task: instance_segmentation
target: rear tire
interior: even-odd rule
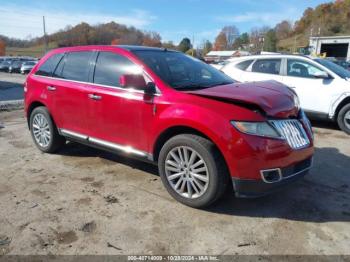
[[[46,153],[53,153],[55,152],[65,145],[65,138],[59,135],[57,128],[50,115],[46,107],[41,106],[36,108],[31,112],[30,119],[30,131],[34,142],[37,147],[42,151]]]
[[[350,104],[345,104],[347,105],[343,106],[339,112],[337,119],[338,124],[341,130],[342,130],[348,134],[350,135]]]
[[[221,197],[225,191],[229,180],[228,172],[226,167],[226,163],[215,145],[209,140],[199,136],[190,134],[182,134],[173,137],[166,142],[160,152],[158,163],[160,176],[163,183],[170,195],[178,201],[188,206],[196,208],[203,208],[209,206]]]

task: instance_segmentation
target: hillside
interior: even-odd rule
[[[290,51],[295,51],[294,48],[303,47],[308,46],[309,36],[323,36],[346,35],[350,35],[350,0],[337,0],[337,1],[321,4],[314,8],[307,8],[300,19],[295,22],[292,32],[290,32],[288,36],[278,41],[277,46],[279,50]]]

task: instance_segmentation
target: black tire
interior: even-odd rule
[[[350,113],[350,104],[346,104],[346,105],[342,107],[338,114],[337,120],[339,128],[348,134],[350,135],[350,119],[346,119],[346,117],[349,117]]]
[[[173,137],[166,142],[162,148],[159,155],[158,164],[160,176],[163,183],[170,195],[178,201],[188,206],[196,208],[202,208],[207,207],[212,204],[222,196],[226,190],[229,179],[229,176],[225,161],[216,147],[212,142],[200,136],[189,134],[182,134]],[[209,181],[206,189],[202,195],[197,198],[191,198],[185,197],[175,191],[168,181],[165,169],[165,164],[167,156],[171,150],[180,146],[184,146],[195,150],[202,158],[207,166],[209,177]]]
[[[65,145],[65,138],[59,135],[57,128],[46,107],[42,106],[38,107],[37,107],[31,112],[30,119],[30,130],[32,138],[35,144],[38,148],[40,150],[43,152],[48,153],[54,153]],[[45,117],[46,120],[49,126],[50,139],[47,146],[43,146],[38,143],[34,135],[33,128],[33,121],[34,117],[39,114],[40,114]]]

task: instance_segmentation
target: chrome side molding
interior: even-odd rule
[[[88,138],[88,136],[75,132],[64,129],[59,129],[59,130],[62,135],[74,138],[82,139],[83,140],[87,140]]]
[[[76,139],[85,141],[90,143],[93,144],[101,146],[105,148],[121,151],[128,154],[133,154],[142,157],[146,157],[150,160],[154,159],[153,158],[152,155],[148,153],[134,148],[130,146],[127,146],[109,142],[107,141],[92,137],[65,129],[59,129],[60,134],[64,136],[74,138]]]
[[[100,145],[105,147],[122,151],[126,153],[129,153],[141,156],[145,156],[148,154],[144,152],[133,148],[130,146],[125,146],[118,144],[113,143],[105,141],[100,139],[90,137],[89,136],[88,141],[94,144]]]

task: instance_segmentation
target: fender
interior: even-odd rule
[[[336,112],[336,111],[338,107],[341,103],[343,101],[347,98],[350,98],[350,92],[345,92],[343,93],[336,99],[335,100],[331,105],[329,111],[329,116],[327,116],[331,119],[334,119]]]

